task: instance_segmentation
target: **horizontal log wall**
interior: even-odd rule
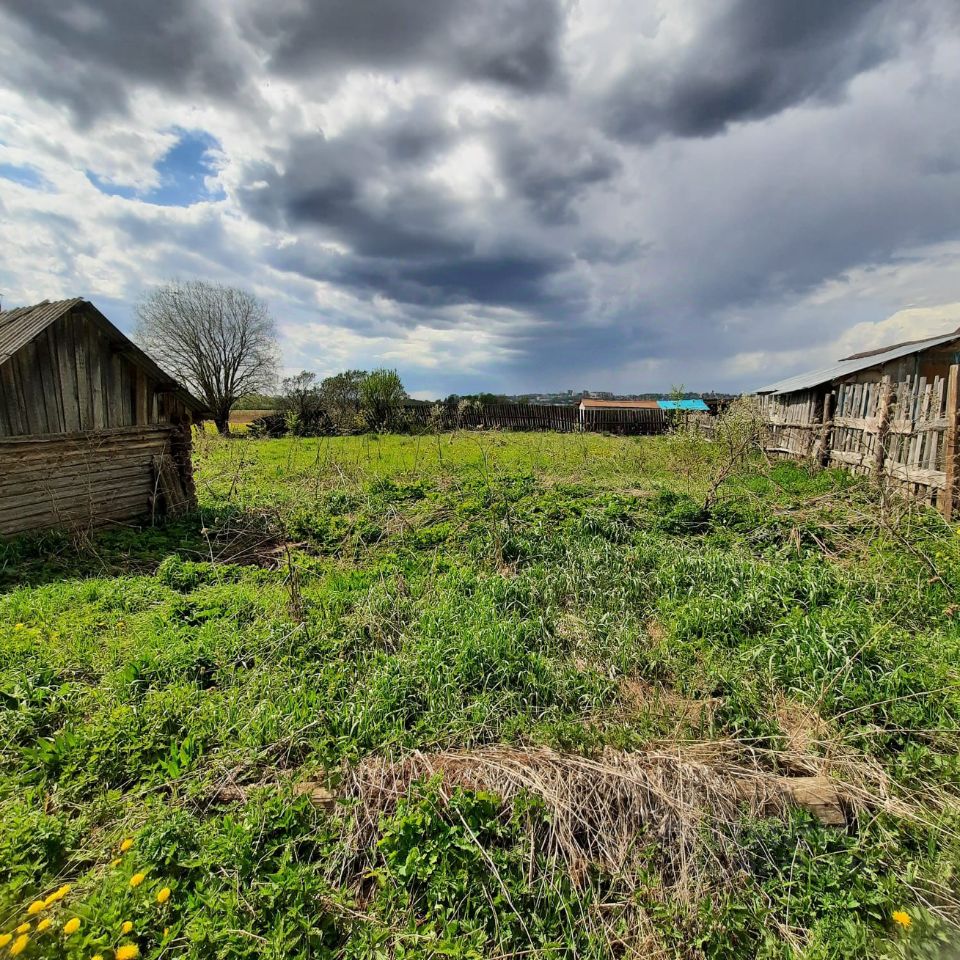
[[[150,426],[102,431],[95,433],[7,439],[0,439],[0,536],[58,527],[96,526],[148,517],[167,506],[158,496],[159,466],[172,465],[183,493],[175,497],[165,490],[176,510],[192,504],[193,492],[188,463],[189,435],[176,426]]]
[[[906,376],[897,382],[878,373],[872,382],[859,375],[856,381],[842,383],[818,395],[813,391],[759,398],[768,430],[767,453],[817,461],[881,480],[903,496],[939,507],[946,517],[952,517],[957,497],[956,483],[958,366],[953,365],[947,377]]]

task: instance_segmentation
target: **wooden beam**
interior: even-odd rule
[[[135,366],[135,424],[139,425],[145,425],[149,422],[148,407],[148,387],[146,374],[139,366]]]
[[[822,418],[819,437],[814,450],[814,459],[821,466],[827,466],[830,462],[832,443],[832,434],[834,426],[832,418],[834,410],[835,398],[834,392],[829,389],[824,393]]]
[[[939,509],[947,522],[952,522],[957,491],[957,456],[958,428],[960,393],[958,389],[958,379],[960,379],[960,366],[955,362],[950,368],[948,377],[946,406],[947,420],[947,428],[945,436],[944,459],[945,483],[939,497]]]
[[[886,440],[891,418],[891,408],[893,397],[893,390],[891,377],[887,375],[882,378],[880,395],[876,420],[876,448],[874,452],[874,473],[878,480],[882,474],[883,468],[887,453]]]

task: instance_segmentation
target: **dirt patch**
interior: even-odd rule
[[[830,737],[830,727],[815,710],[785,696],[779,693],[774,702],[774,714],[781,729],[785,735],[792,766],[802,773],[808,772],[811,764],[816,765],[818,756],[824,753]]]
[[[590,632],[585,622],[574,613],[568,611],[560,614],[557,618],[554,629],[554,635],[560,640],[574,650],[590,639]],[[578,660],[577,665],[579,669],[584,669]]]
[[[621,696],[630,711],[674,718],[679,726],[683,725],[706,726],[712,719],[715,711],[720,702],[718,698],[709,698],[697,699],[683,696],[672,688],[659,684],[653,684],[641,679],[633,678],[624,678],[620,683]]]
[[[652,617],[645,626],[647,635],[654,644],[659,645],[666,639],[667,635],[666,630],[660,622]]]

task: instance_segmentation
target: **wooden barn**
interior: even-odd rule
[[[939,507],[946,517],[953,517],[958,497],[957,444],[960,329],[933,337],[901,343],[848,356],[829,367],[794,376],[756,390],[769,431],[768,452],[844,468],[858,474],[882,478],[904,495]]]
[[[97,310],[90,302],[77,298],[0,311],[0,537],[55,527],[91,526],[136,521],[191,509],[196,504],[191,464],[191,426],[205,414],[203,406]]]

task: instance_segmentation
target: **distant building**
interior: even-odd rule
[[[7,536],[38,529],[122,522],[159,514],[180,512],[196,506],[191,463],[191,424],[207,415],[202,405],[87,301],[77,298],[0,311],[0,535]]]
[[[659,408],[657,400],[628,400],[598,399],[591,396],[582,398],[580,405],[580,410],[601,409],[618,409],[622,410],[637,409],[655,410]]]
[[[581,410],[599,409],[620,410],[635,410],[639,409],[654,410],[676,410],[696,412],[709,412],[709,407],[705,401],[699,398],[678,400],[668,399],[641,399],[637,400],[621,399],[596,399],[591,397],[582,399],[580,405]]]

